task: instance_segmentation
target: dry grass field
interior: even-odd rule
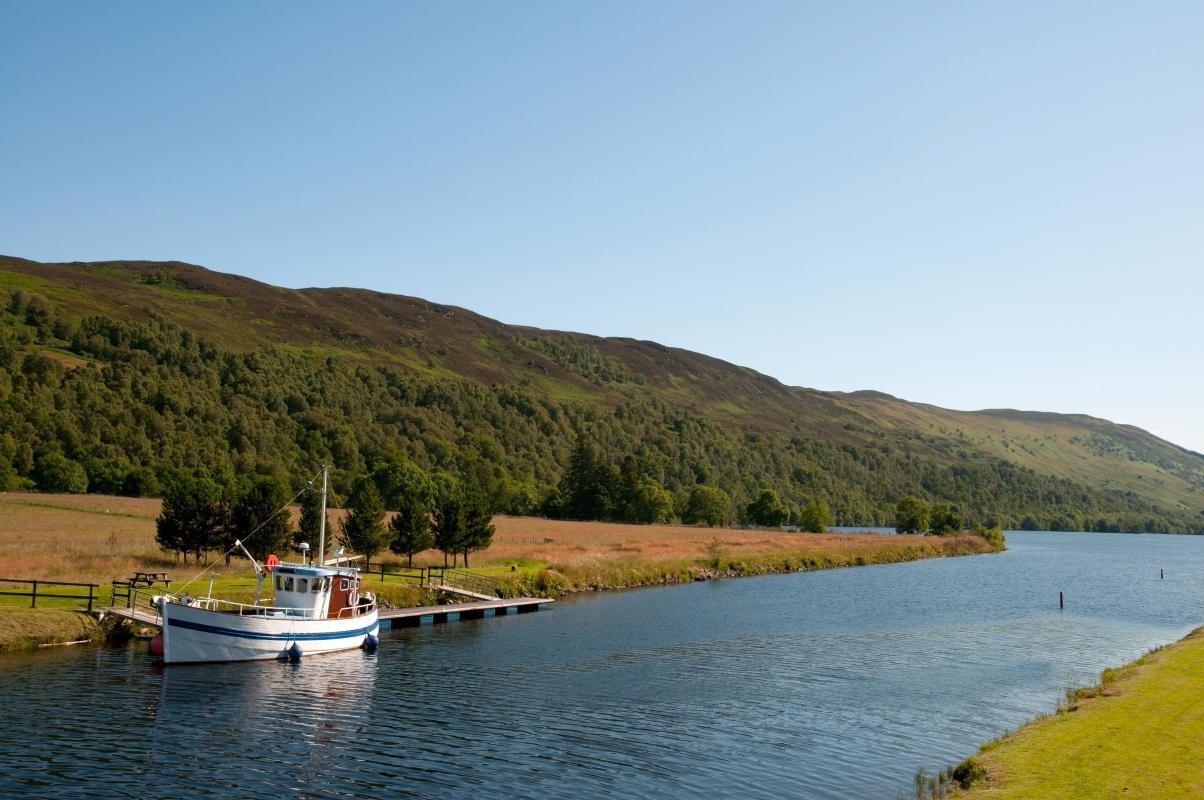
[[[493,546],[472,556],[472,568],[501,572],[516,564],[524,576],[551,571],[557,578],[528,587],[548,591],[667,582],[688,578],[690,572],[705,569],[729,574],[809,569],[988,551],[978,536],[945,537],[802,534],[762,530],[713,529],[670,525],[627,525],[498,516]],[[186,578],[201,570],[197,564],[184,565],[154,544],[155,519],[161,506],[158,500],[92,495],[61,495],[26,493],[0,493],[0,578],[96,582],[103,585],[139,570],[166,570],[176,579]],[[250,572],[244,560],[237,559],[219,572],[231,576]],[[432,551],[416,557],[415,565],[442,563],[442,554]],[[343,513],[332,509],[331,516],[334,526]],[[398,560],[388,552],[382,555],[387,562]]]

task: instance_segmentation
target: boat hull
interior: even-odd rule
[[[174,602],[167,602],[162,605],[163,655],[164,663],[187,663],[265,660],[302,656],[360,648],[371,637],[379,637],[379,621],[376,609],[360,615],[343,619],[307,619],[296,616],[239,615],[190,606]]]

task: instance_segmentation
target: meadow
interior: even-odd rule
[[[990,546],[974,535],[942,537],[791,533],[773,530],[715,529],[676,525],[632,525],[496,516],[493,546],[472,556],[472,570],[501,577],[505,593],[559,593],[674,582],[704,578],[911,560],[918,558],[989,552]],[[195,575],[203,587],[214,572],[218,588],[241,597],[255,588],[247,560],[237,557],[206,570],[205,564],[185,563],[158,548],[154,539],[159,500],[93,495],[0,493],[0,578],[96,582],[106,594],[111,581],[123,579],[138,571],[168,571],[174,590]],[[384,580],[382,596],[399,605],[427,600],[398,581]],[[373,569],[400,570],[403,560],[387,551],[373,560]],[[442,565],[445,557],[435,550],[416,555],[414,566]],[[333,509],[329,514],[335,530],[343,512]]]

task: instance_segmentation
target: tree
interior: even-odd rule
[[[303,542],[307,543],[315,549],[314,554],[317,562],[321,563],[325,558],[325,554],[315,553],[321,538],[322,508],[322,499],[319,488],[311,487],[303,495],[301,501],[301,514],[297,530],[293,533],[293,543],[298,545]],[[333,537],[334,531],[330,524],[329,514],[327,514],[325,527],[329,535]]]
[[[262,562],[268,554],[287,551],[292,543],[290,516],[286,513],[275,513],[290,500],[290,489],[281,477],[260,476],[253,480],[236,498],[231,509],[228,539],[239,539],[253,556]],[[228,541],[227,546],[233,545],[233,541]]]
[[[832,516],[826,504],[813,499],[803,506],[798,519],[800,530],[819,533],[825,532],[832,523]]]
[[[420,497],[413,495],[403,495],[400,499],[399,511],[390,519],[389,527],[393,535],[388,547],[394,554],[407,556],[407,566],[412,567],[413,554],[429,549],[435,545],[435,539],[431,529],[430,509]]]
[[[483,498],[468,501],[465,505],[463,530],[458,542],[460,551],[463,556],[465,569],[469,567],[469,553],[485,549],[490,546],[496,528],[492,523],[492,516],[488,511]]]
[[[758,498],[748,505],[746,509],[748,518],[755,525],[774,528],[780,527],[789,518],[789,510],[774,490],[767,487],[762,489]]]
[[[161,512],[156,521],[156,542],[166,551],[180,553],[187,564],[187,555],[192,552],[199,562],[202,553],[221,540],[228,523],[228,511],[219,486],[203,473],[175,475],[166,485]]]
[[[563,516],[571,519],[586,520],[609,519],[614,511],[614,496],[619,477],[610,465],[600,461],[589,439],[584,434],[578,434],[568,468],[561,480],[559,488],[560,510]]]
[[[459,552],[465,527],[465,510],[461,492],[444,492],[437,500],[432,512],[432,526],[434,545],[444,553],[444,565],[447,566],[447,555]]]
[[[387,454],[386,458],[376,463],[371,476],[377,487],[386,508],[399,508],[407,498],[417,498],[420,502],[429,505],[431,498],[432,488],[429,476],[417,465],[403,454],[394,451]]]
[[[386,511],[376,485],[371,479],[361,479],[357,483],[348,501],[348,511],[340,525],[341,533],[340,544],[365,557],[365,569],[370,569],[370,559],[388,544],[390,536],[386,530],[384,520]]]
[[[961,530],[962,522],[960,515],[952,509],[949,503],[942,502],[933,506],[930,511],[928,533],[932,535],[943,535]]]
[[[686,509],[683,515],[683,521],[689,524],[701,523],[709,527],[726,526],[730,523],[732,516],[732,503],[729,495],[721,489],[710,486],[695,486],[690,494]]]
[[[644,523],[661,523],[671,521],[674,511],[674,502],[672,494],[667,490],[656,480],[650,477],[641,477],[637,482],[634,489],[631,503],[632,515],[632,521]]]
[[[672,495],[654,478],[641,473],[638,462],[634,456],[628,455],[624,460],[620,470],[617,491],[617,499],[613,513],[615,517],[625,522],[648,523],[668,522],[672,517],[674,508]]]
[[[77,462],[67,458],[58,452],[51,452],[39,459],[37,465],[36,483],[40,490],[48,492],[73,493],[85,493],[88,488],[88,477],[85,468]]]
[[[919,498],[912,495],[908,495],[898,500],[896,506],[895,525],[897,533],[921,533],[927,531],[929,512],[927,505]]]

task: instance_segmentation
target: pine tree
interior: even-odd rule
[[[447,555],[459,552],[465,528],[465,508],[460,492],[448,492],[439,498],[432,513],[432,525],[434,545],[444,553],[444,566],[447,566]]]
[[[465,508],[463,531],[459,541],[459,550],[463,556],[465,569],[469,566],[469,553],[485,549],[490,546],[496,528],[492,523],[492,516],[488,511],[483,500],[479,499],[474,502],[467,503]]]
[[[407,566],[412,567],[413,554],[435,547],[435,538],[431,530],[431,511],[420,497],[403,494],[398,512],[390,519],[389,528],[393,535],[388,547],[394,554],[407,556]]]
[[[188,554],[193,553],[199,562],[202,551],[207,551],[221,540],[227,529],[229,514],[219,486],[204,473],[178,474],[167,485],[160,514],[156,521],[156,541],[164,550],[181,553],[186,564]]]
[[[365,557],[365,569],[369,569],[371,558],[388,544],[390,536],[384,524],[385,509],[379,493],[374,482],[368,479],[361,479],[357,484],[349,500],[347,516],[341,521],[341,531],[340,544]]]
[[[317,548],[321,537],[320,527],[322,510],[322,498],[320,492],[317,488],[310,488],[304,494],[301,500],[301,514],[297,530],[293,533],[293,544],[298,545],[303,542],[307,543],[313,548]],[[333,534],[328,515],[326,521],[326,529]],[[314,552],[319,564],[325,555]]]
[[[289,501],[289,488],[281,477],[259,477],[239,495],[233,505],[228,538],[241,540],[250,553],[258,560],[263,561],[267,555],[287,551],[292,541],[290,517],[287,512],[276,513]]]

